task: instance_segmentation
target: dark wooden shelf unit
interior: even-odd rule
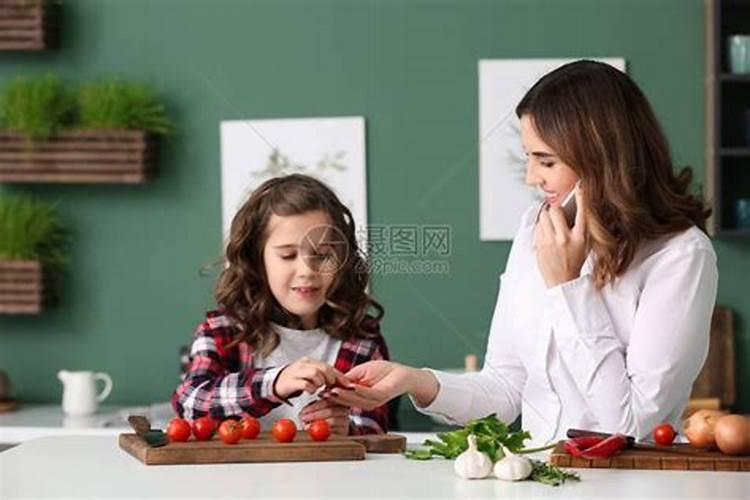
[[[736,200],[750,198],[750,74],[734,74],[730,72],[728,37],[737,34],[750,34],[750,0],[705,0],[706,12],[706,120],[707,142],[706,196],[713,204],[714,213],[709,225],[712,234],[719,236],[750,236],[750,228],[737,227]]]

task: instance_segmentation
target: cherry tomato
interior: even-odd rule
[[[241,423],[239,421],[232,419],[227,419],[222,422],[218,429],[219,436],[225,444],[235,444],[241,440],[243,435],[243,431]]]
[[[308,427],[307,431],[311,438],[315,441],[327,441],[331,434],[330,426],[326,420],[319,419],[312,422],[312,424]]]
[[[668,423],[663,423],[656,426],[653,430],[652,434],[655,442],[660,445],[666,446],[672,444],[673,441],[676,435],[674,428]]]
[[[294,422],[288,419],[280,419],[274,423],[272,430],[272,434],[277,441],[284,443],[293,441],[296,435],[297,430]]]
[[[191,432],[191,428],[189,423],[187,420],[177,417],[170,421],[167,427],[167,434],[170,440],[170,441],[177,442],[187,441],[189,439]]]
[[[209,440],[213,435],[216,429],[216,422],[209,416],[203,416],[193,421],[192,426],[193,434],[197,440]]]
[[[261,428],[260,422],[255,418],[250,416],[246,416],[240,421],[243,432],[243,439],[255,439],[260,432]]]

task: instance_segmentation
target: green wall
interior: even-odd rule
[[[200,267],[216,258],[220,251],[220,182],[219,121],[224,119],[361,115],[366,117],[370,224],[448,224],[453,228],[450,273],[442,275],[378,275],[373,290],[387,309],[384,330],[395,358],[407,363],[440,367],[461,366],[465,352],[483,353],[499,275],[507,258],[509,243],[481,243],[478,238],[477,61],[482,58],[625,56],[629,72],[649,96],[666,129],[678,162],[695,165],[700,181],[704,171],[704,17],[702,0],[290,1],[67,0],[64,5],[63,48],[55,53],[0,53],[0,85],[17,75],[57,72],[73,82],[118,75],[155,84],[166,98],[180,133],[165,147],[159,180],[143,186],[3,185],[2,191],[31,193],[58,202],[61,214],[74,226],[75,239],[61,307],[40,317],[0,317],[0,367],[11,374],[19,399],[38,402],[58,402],[62,389],[54,374],[61,368],[106,370],[115,378],[112,403],[135,404],[166,400],[178,379],[178,347],[189,342],[193,329],[211,303],[213,276],[200,276]],[[721,273],[719,300],[738,312],[739,407],[749,412],[750,305],[743,287],[748,282],[749,239],[716,241]]]

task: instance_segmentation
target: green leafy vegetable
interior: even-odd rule
[[[509,451],[518,454],[532,453],[553,448],[555,444],[543,447],[524,449],[524,442],[532,436],[526,431],[511,431],[507,425],[501,421],[493,414],[483,418],[470,421],[462,428],[455,431],[436,434],[440,441],[428,439],[424,441],[424,448],[405,451],[406,458],[417,460],[428,460],[438,456],[448,459],[454,459],[468,448],[468,436],[473,433],[476,437],[477,448],[488,455],[492,462],[496,462],[504,457],[502,446],[506,447]],[[555,466],[539,460],[531,460],[533,469],[530,479],[548,485],[557,486],[568,480],[580,481],[580,477],[575,473],[565,471]]]
[[[558,467],[542,461],[531,459],[533,470],[530,479],[541,483],[553,486],[558,486],[566,481],[580,481],[580,477],[577,473],[565,471]]]
[[[406,452],[407,458],[424,460],[437,456],[449,459],[455,458],[468,448],[468,436],[473,433],[476,437],[478,450],[487,454],[494,463],[505,456],[500,445],[503,445],[512,452],[520,452],[523,448],[523,442],[531,437],[527,431],[511,431],[506,424],[500,421],[494,414],[486,417],[470,421],[461,429],[454,431],[436,434],[440,442],[428,439],[423,444],[428,448],[419,450],[410,450]]]

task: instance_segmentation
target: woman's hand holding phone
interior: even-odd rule
[[[573,280],[580,276],[580,271],[586,258],[587,248],[587,239],[584,198],[580,185],[576,184],[574,199],[577,208],[573,225],[570,227],[563,208],[552,206],[547,210],[541,210],[539,216],[535,231],[535,246],[538,265],[543,278],[548,288]]]

